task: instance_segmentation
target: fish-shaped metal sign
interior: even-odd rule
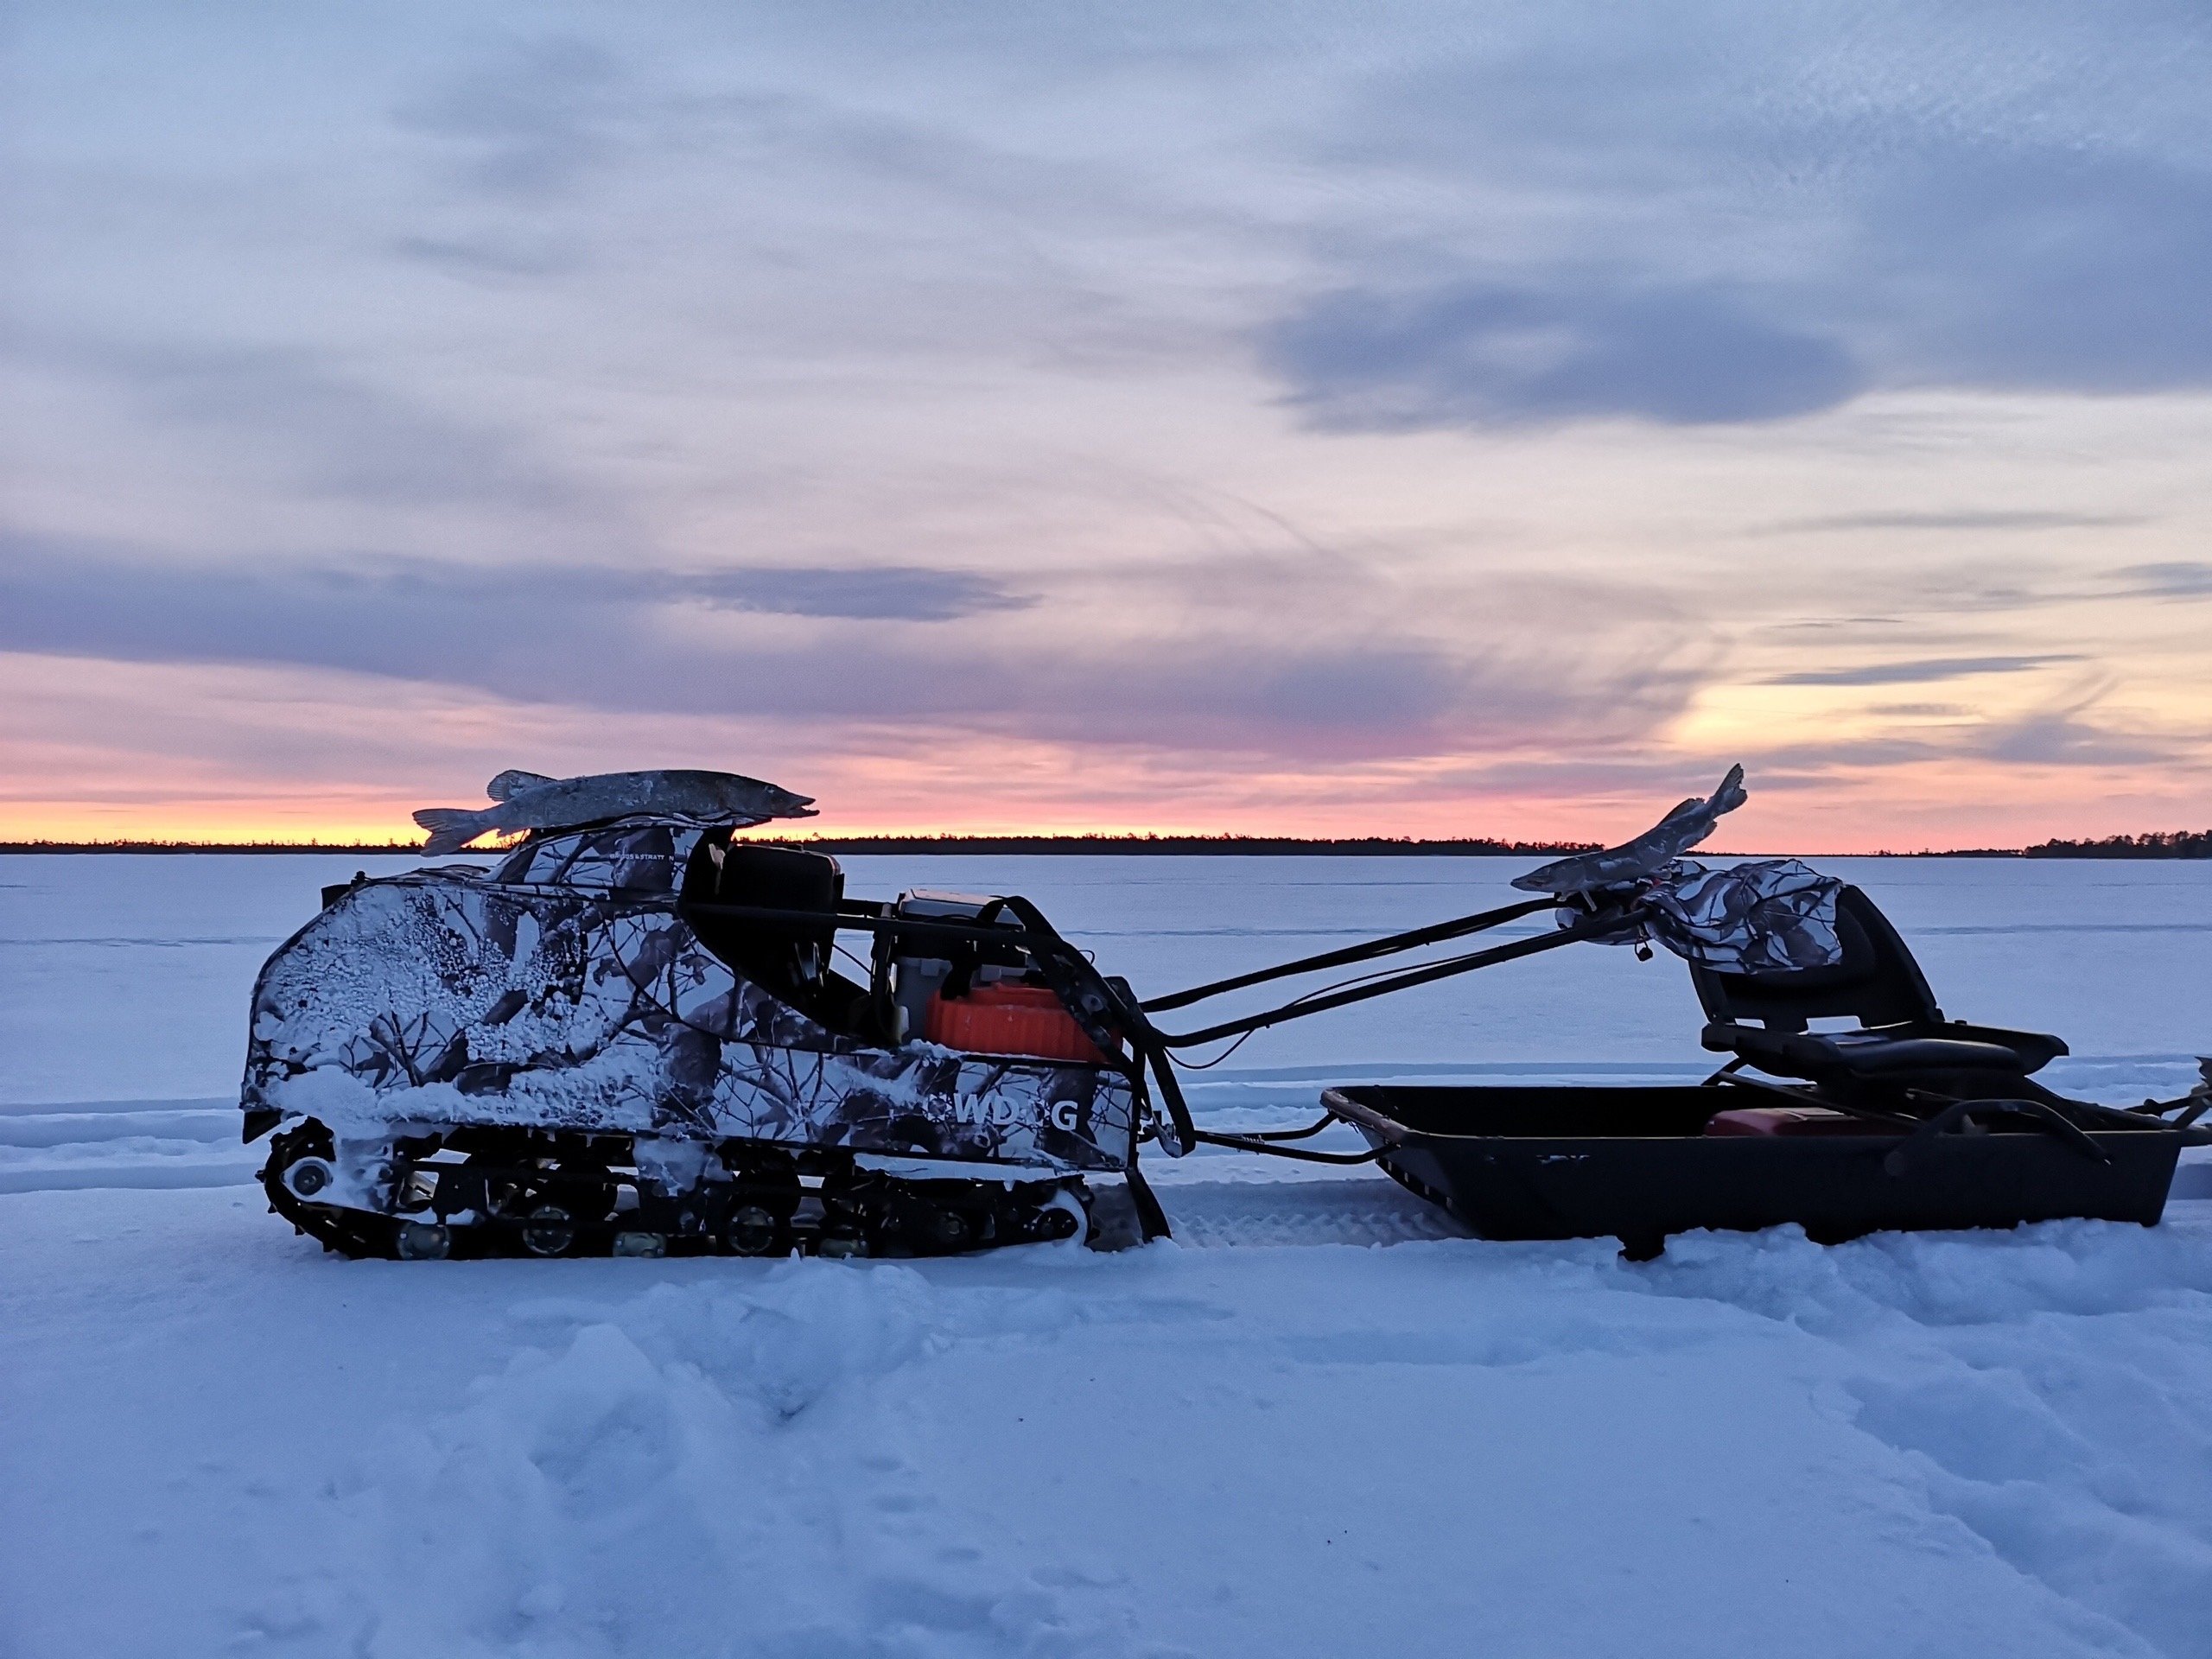
[[[510,769],[493,779],[486,791],[498,804],[482,810],[427,808],[412,815],[416,823],[430,833],[423,850],[431,855],[455,852],[485,834],[570,828],[638,815],[677,818],[702,823],[747,825],[774,819],[814,816],[811,798],[798,796],[772,784],[736,774],[693,770],[657,770],[588,775],[563,779]]]
[[[1634,880],[1657,872],[1711,835],[1719,816],[1741,805],[1747,799],[1742,765],[1733,766],[1710,798],[1683,800],[1650,830],[1620,846],[1554,861],[1514,880],[1510,885],[1520,890],[1560,895],[1585,893]]]

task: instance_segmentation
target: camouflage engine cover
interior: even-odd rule
[[[703,945],[676,906],[677,890],[701,829],[652,823],[596,830],[531,843],[493,870],[436,867],[356,884],[277,950],[257,981],[242,1105],[319,1120],[346,1139],[466,1125],[543,1128],[712,1141],[734,1138],[906,1157],[988,1161],[1066,1172],[1125,1170],[1134,1161],[1137,1107],[1128,1077],[1081,1064],[971,1055],[918,1041],[881,1049],[833,1031],[736,974]]]

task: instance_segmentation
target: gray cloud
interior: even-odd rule
[[[1252,707],[1267,709],[1271,718],[1316,728],[1359,730],[1377,725],[1427,730],[1448,721],[1467,695],[1470,668],[1438,652],[1389,646],[1367,646],[1299,653],[1289,661],[1264,664],[1249,685]]]
[[[2000,655],[1923,659],[1853,666],[1840,669],[1801,671],[1772,677],[1761,683],[1782,685],[1866,686],[1934,682],[1980,675],[2024,672],[2053,664],[2082,661],[2077,655],[2063,654]]]
[[[468,566],[363,554],[321,565],[276,561],[264,568],[188,566],[121,549],[23,537],[3,537],[8,563],[0,572],[0,639],[22,649],[90,650],[156,659],[288,660],[431,679],[475,680],[465,664],[527,664],[553,635],[601,628],[617,640],[653,610],[693,604],[767,614],[874,622],[941,622],[1034,603],[975,573],[916,567],[739,569],[693,573],[582,564]],[[575,667],[547,658],[545,691]]]
[[[1927,531],[2035,531],[2128,527],[2152,522],[2146,515],[2042,510],[1973,509],[1847,512],[1783,520],[1755,528],[1749,533],[1850,532],[1869,530]]]
[[[2212,287],[2212,172],[2136,156],[2025,143],[1930,146],[1886,178],[1860,226],[1860,240],[1878,270],[1876,292],[1902,337],[1887,375],[1892,381],[2106,391],[2173,389],[2212,384],[2212,310],[2202,301]]]
[[[1986,722],[1968,714],[1940,728],[1922,727],[1910,733],[1827,743],[1788,745],[1745,753],[1758,789],[1834,791],[1879,781],[1851,778],[1853,772],[1878,774],[1887,769],[1926,763],[1996,761],[2008,765],[2090,768],[2193,765],[2201,750],[2185,739],[2106,729],[2082,717],[2082,709],[2044,710],[2016,719]]]
[[[1351,289],[1321,297],[1265,335],[1264,359],[1293,388],[1291,401],[1322,427],[1382,429],[1629,416],[1678,424],[1770,420],[1830,407],[1854,394],[1864,382],[1848,352],[1834,340],[1769,320],[1745,297],[1717,287],[1618,283],[1574,276],[1530,287],[1466,282],[1402,296]]]
[[[766,613],[857,620],[947,620],[989,612],[1024,608],[1035,603],[1035,597],[1011,593],[997,582],[975,573],[908,566],[847,568],[791,567],[751,567],[683,579],[673,590],[721,607]]]
[[[2188,598],[2212,596],[2212,561],[2172,561],[2139,564],[2121,568],[2112,574],[2124,584],[2123,591],[2131,596]]]
[[[446,238],[410,234],[394,238],[389,245],[391,251],[406,260],[420,263],[468,280],[499,282],[540,278],[574,270],[582,263],[575,251],[543,243],[531,245],[510,238],[482,235]]]
[[[1623,416],[1673,423],[1780,419],[1835,405],[1865,390],[1930,386],[2106,392],[2212,385],[2212,185],[2202,93],[2212,32],[2201,11],[2116,10],[2101,26],[2036,6],[1886,12],[1861,29],[1843,14],[1694,1],[1643,18],[1558,8],[1465,45],[1406,54],[1357,86],[1340,124],[1313,137],[1315,165],[1420,177],[1430,195],[1421,219],[1386,225],[1347,207],[1313,237],[1332,283],[1309,292],[1260,334],[1263,358],[1316,426],[1387,429]]]
[[[567,190],[613,155],[633,92],[615,58],[600,44],[572,36],[560,35],[515,41],[424,95],[401,103],[394,115],[403,127],[452,144],[461,155],[458,171],[466,182],[494,195],[537,199]]]
[[[168,429],[200,445],[226,471],[274,474],[309,495],[371,504],[445,507],[471,505],[573,518],[587,508],[603,512],[608,505],[537,450],[520,433],[451,416],[410,394],[386,387],[314,351],[105,340],[48,342],[39,349],[48,359],[94,374],[146,405]]]
[[[963,574],[899,568],[872,590],[866,572],[765,572],[784,612],[803,603],[810,626],[796,632],[763,615],[726,639],[677,622],[681,613],[765,573],[671,574],[587,566],[467,568],[367,556],[316,568],[272,560],[247,566],[183,568],[131,549],[16,537],[0,555],[0,648],[156,662],[271,663],[336,669],[486,690],[508,698],[620,711],[787,717],[1207,752],[1365,760],[1476,741],[1526,743],[1549,731],[1594,741],[1634,741],[1681,711],[1700,676],[1664,648],[1598,650],[1587,636],[1551,661],[1476,645],[1448,654],[1424,640],[1382,636],[1325,644],[1256,629],[1117,642],[1057,630],[974,634],[1016,599]],[[960,602],[976,608],[919,626]]]
[[[2171,740],[2109,731],[2078,718],[2078,711],[2054,710],[2006,722],[1978,733],[1968,747],[1971,752],[1984,758],[2008,763],[2042,766],[2135,766],[2163,765],[2192,758],[2191,747]]]

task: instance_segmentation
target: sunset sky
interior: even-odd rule
[[[1093,829],[1612,837],[1743,760],[1753,791],[1728,844],[1813,852],[1980,844],[2212,823],[2212,10],[2179,4],[1178,4],[19,6],[3,30],[5,496],[0,502],[0,836],[390,836],[418,805],[480,804],[490,774],[685,765],[748,772],[822,799],[823,831]]]

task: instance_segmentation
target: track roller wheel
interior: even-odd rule
[[[316,1202],[335,1180],[337,1173],[328,1159],[309,1155],[298,1158],[285,1166],[280,1178],[288,1192],[303,1202]]]
[[[574,1248],[577,1236],[577,1220],[569,1210],[556,1204],[546,1203],[533,1207],[523,1219],[518,1232],[524,1249],[534,1256],[550,1257],[566,1255]]]
[[[1065,1243],[1071,1248],[1082,1249],[1087,1243],[1090,1228],[1090,1211],[1079,1195],[1067,1187],[1061,1187],[1039,1210],[1033,1223],[1037,1238],[1047,1243]]]
[[[728,1217],[722,1230],[723,1242],[733,1253],[742,1255],[762,1256],[778,1254],[784,1237],[784,1229],[776,1217],[758,1205],[740,1205]]]

